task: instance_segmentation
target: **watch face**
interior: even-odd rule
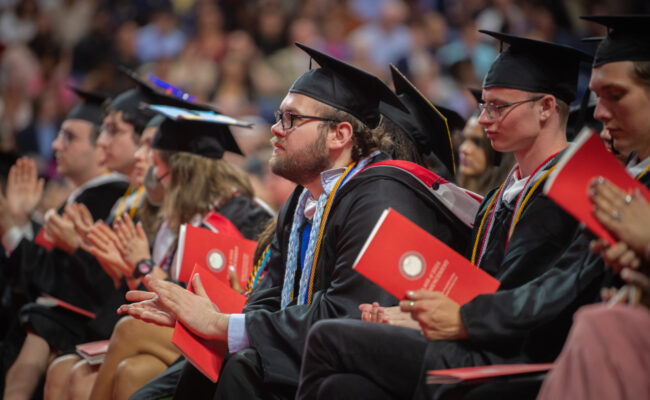
[[[147,262],[146,261],[142,261],[137,264],[137,269],[140,276],[148,274],[152,270],[152,266]]]

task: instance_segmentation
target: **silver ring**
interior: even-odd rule
[[[412,299],[409,303],[409,311],[411,311],[414,305],[414,301]]]
[[[613,219],[617,221],[621,221],[621,217],[622,217],[620,210],[616,210],[612,215]]]
[[[629,205],[632,201],[632,195],[628,194],[625,197],[625,205]]]

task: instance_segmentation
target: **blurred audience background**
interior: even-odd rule
[[[66,185],[57,177],[51,147],[62,119],[77,100],[66,86],[72,84],[93,91],[111,95],[126,89],[130,83],[115,69],[118,64],[126,65],[145,77],[149,72],[196,97],[197,101],[211,104],[223,113],[255,122],[254,130],[234,130],[240,145],[247,156],[228,159],[243,168],[251,175],[259,196],[277,209],[292,190],[292,185],[270,174],[266,165],[270,153],[269,138],[273,114],[290,85],[310,65],[307,56],[292,44],[297,41],[317,48],[375,74],[389,83],[389,62],[397,65],[418,88],[435,103],[453,110],[468,119],[476,109],[476,102],[465,88],[480,88],[483,76],[498,53],[497,44],[478,34],[477,29],[489,29],[572,45],[593,53],[595,43],[580,42],[581,37],[604,35],[594,24],[583,24],[578,15],[648,13],[650,6],[643,0],[107,0],[0,0],[0,184],[17,155],[29,155],[37,160],[40,173],[50,181],[45,201],[50,205],[65,197]],[[589,67],[585,65],[579,96],[585,92]]]

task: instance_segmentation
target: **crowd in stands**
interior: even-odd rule
[[[252,132],[236,132],[247,158],[236,160],[253,175],[253,183],[270,205],[278,209],[288,194],[281,183],[267,173],[269,125],[285,92],[309,63],[309,58],[293,46],[294,41],[313,46],[389,81],[388,63],[394,63],[434,104],[449,107],[467,119],[474,112],[476,104],[465,88],[479,88],[483,77],[498,51],[495,41],[478,33],[477,29],[499,30],[593,50],[593,44],[579,42],[580,38],[597,35],[598,29],[579,20],[578,15],[637,12],[644,6],[632,1],[458,1],[356,1],[334,0],[285,1],[277,0],[221,1],[201,0],[189,1],[14,0],[2,2],[0,22],[0,41],[2,45],[0,117],[0,149],[5,153],[35,157],[40,175],[57,180],[51,146],[63,118],[76,100],[66,86],[71,84],[108,95],[115,95],[128,87],[129,82],[117,72],[115,65],[124,65],[144,76],[151,73],[192,95],[200,102],[208,102],[225,114],[244,118],[257,124]],[[54,199],[38,209],[45,210],[63,198],[65,189],[53,182],[46,186],[47,199]],[[2,163],[5,177],[12,162],[11,158]],[[579,82],[583,93],[587,80]]]

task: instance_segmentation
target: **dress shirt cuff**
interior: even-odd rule
[[[250,343],[245,324],[245,314],[231,314],[229,319],[228,328],[228,349],[230,353],[235,353],[246,348],[250,347]]]
[[[2,243],[7,255],[10,255],[16,248],[19,244],[22,239],[26,236],[24,230],[16,226],[12,226],[3,236],[2,239]]]

